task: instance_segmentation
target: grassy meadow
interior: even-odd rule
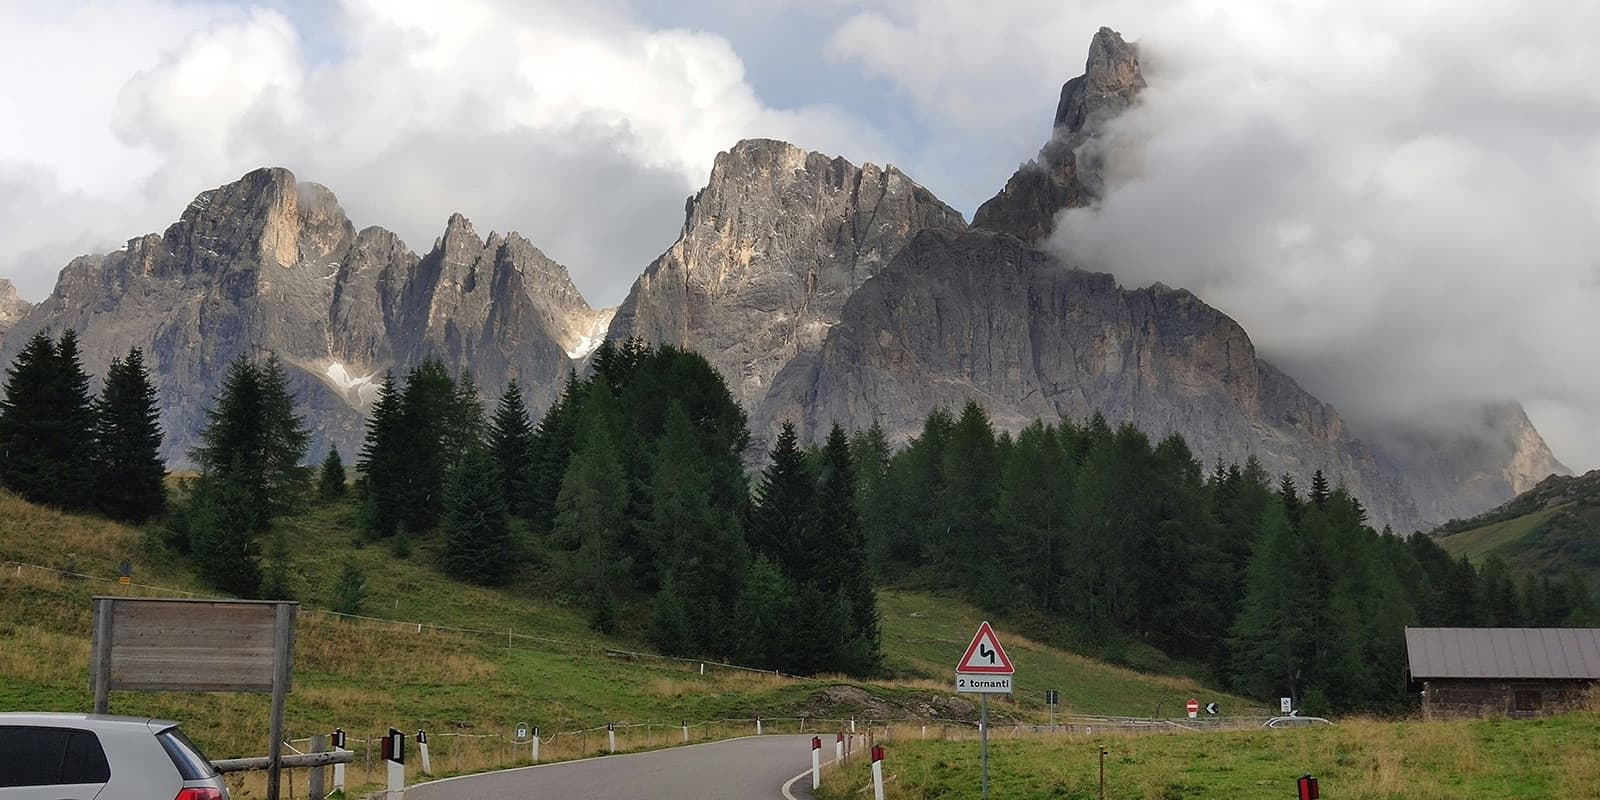
[[[1213,733],[1127,734],[991,740],[991,799],[998,800],[1053,798],[1092,800],[1099,797],[1099,747],[1107,748],[1105,798],[1117,800],[1180,800],[1199,797],[1232,800],[1287,800],[1296,797],[1296,777],[1308,773],[1318,776],[1322,796],[1331,800],[1456,800],[1473,797],[1497,800],[1600,799],[1600,749],[1600,714],[1592,711],[1530,721],[1504,719],[1421,723],[1351,720],[1330,728],[1270,730]],[[979,778],[979,747],[976,741],[934,742],[890,742],[885,759],[886,799],[895,800],[977,797]],[[869,768],[864,758],[826,775],[820,800],[853,800],[871,796]]]
[[[356,546],[354,504],[321,505],[282,523],[295,556],[296,596],[308,610],[328,607],[335,580],[347,558],[359,564],[369,580],[363,615],[381,619],[349,621],[318,613],[303,613],[298,624],[294,690],[287,707],[286,733],[295,740],[340,726],[359,739],[392,727],[430,730],[436,774],[508,764],[528,754],[507,744],[512,727],[523,721],[544,731],[541,760],[595,753],[605,746],[604,724],[619,723],[619,750],[681,742],[679,722],[704,723],[690,729],[694,740],[752,733],[755,716],[769,719],[764,730],[796,730],[803,714],[814,730],[842,719],[926,716],[975,720],[974,704],[950,692],[954,664],[983,615],[961,601],[914,592],[884,591],[880,599],[890,680],[867,682],[829,676],[805,680],[725,669],[630,654],[647,648],[635,641],[598,635],[588,630],[582,612],[533,575],[506,589],[486,589],[450,581],[432,568],[432,543],[420,539],[409,558],[397,558],[386,545]],[[92,595],[174,596],[171,590],[211,594],[183,560],[167,552],[142,531],[93,517],[54,512],[0,492],[0,710],[87,711],[93,703],[87,684]],[[1243,700],[1207,691],[1191,680],[1143,675],[1025,640],[1000,628],[1001,638],[1019,668],[1019,695],[991,706],[998,719],[1044,720],[1043,690],[1060,689],[1064,713],[1150,715],[1160,703],[1165,715],[1190,696],[1221,700],[1229,709],[1249,707]],[[265,753],[268,698],[258,695],[112,693],[112,712],[175,718],[216,759]],[[111,579],[124,559],[131,563],[135,586],[67,576],[6,561]],[[549,732],[585,730],[591,733],[548,740]]]

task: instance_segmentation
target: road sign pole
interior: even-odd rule
[[[980,706],[981,776],[981,796],[983,800],[987,800],[989,792],[989,771],[988,738],[989,729],[987,693],[981,695]]]

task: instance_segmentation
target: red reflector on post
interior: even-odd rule
[[[813,738],[812,743],[812,750],[820,750],[822,746],[821,738],[818,736]]]
[[[1299,800],[1320,800],[1320,792],[1317,778],[1308,774],[1301,776],[1298,780],[1298,796]]]
[[[880,745],[873,745],[871,753],[873,763],[874,762],[880,762],[884,760],[884,747]]]
[[[845,742],[845,734],[841,732],[837,734],[836,742]]]

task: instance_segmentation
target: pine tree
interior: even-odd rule
[[[824,556],[805,552],[806,543],[816,540],[809,530],[814,523],[816,482],[799,446],[796,430],[791,423],[784,423],[770,454],[770,463],[763,471],[756,492],[755,504],[746,536],[753,554],[764,555],[782,572],[798,585],[814,580],[813,565]]]
[[[301,507],[311,488],[311,470],[303,464],[311,438],[303,419],[295,411],[295,396],[289,391],[288,380],[281,361],[275,353],[269,353],[265,361],[257,367],[264,417],[261,456],[268,493],[266,499],[270,516],[275,517],[294,512]]]
[[[76,332],[69,328],[62,332],[56,346],[56,361],[52,384],[52,410],[60,425],[55,456],[57,463],[56,505],[66,509],[80,510],[94,507],[96,499],[95,479],[95,417],[88,379],[82,368]]]
[[[141,350],[134,346],[125,357],[112,359],[102,392],[94,406],[96,455],[94,468],[97,506],[110,517],[139,525],[166,512],[165,469],[159,454],[162,439],[155,390],[150,381]]]
[[[469,447],[451,472],[443,510],[442,525],[445,541],[441,559],[445,572],[458,579],[493,586],[504,585],[514,573],[517,563],[515,548],[507,521],[506,504],[497,467],[488,450],[480,445]]]
[[[807,550],[818,553],[823,559],[815,571],[824,590],[839,598],[844,607],[838,653],[832,666],[842,671],[861,676],[875,674],[881,667],[880,619],[867,562],[866,546],[858,515],[855,492],[857,485],[848,440],[842,428],[835,423],[824,447],[817,496],[817,522],[810,532],[815,538],[807,544]]]
[[[489,429],[489,448],[497,465],[502,483],[502,494],[511,511],[524,516],[530,508],[526,501],[530,491],[530,470],[534,446],[534,431],[519,384],[513,378],[501,395]]]
[[[581,447],[572,458],[557,498],[554,540],[558,545],[574,552],[569,573],[577,590],[583,592],[591,611],[590,624],[603,632],[613,631],[618,621],[618,594],[625,590],[633,560],[617,546],[626,523],[627,493],[624,474],[602,417],[589,419]]]
[[[1330,489],[1328,481],[1322,470],[1318,469],[1313,472],[1311,487],[1308,498],[1311,503],[1321,506],[1326,504],[1330,496]]]
[[[656,601],[665,609],[656,621],[658,646],[666,647],[669,640],[676,639],[676,650],[663,650],[668,653],[729,656],[727,639],[718,633],[729,625],[748,559],[741,526],[736,515],[714,503],[712,476],[702,444],[685,409],[675,401],[670,404],[653,460],[650,481],[650,518],[642,527],[661,582]],[[679,622],[684,626],[682,634],[673,631]]]
[[[203,574],[220,588],[249,598],[261,590],[259,535],[265,533],[273,517],[296,506],[309,481],[309,471],[300,465],[309,436],[295,410],[281,365],[273,356],[259,366],[240,356],[230,366],[213,407],[207,410],[208,424],[193,455],[201,469],[189,518],[189,543]]]
[[[54,408],[53,386],[56,369],[56,346],[45,331],[41,331],[31,336],[8,370],[3,399],[0,399],[0,484],[32,502],[59,505],[58,484],[58,455],[61,423]]]
[[[343,497],[347,492],[347,476],[340,456],[337,447],[330,447],[326,456],[320,465],[318,484],[318,497],[326,502],[336,500]]]
[[[190,550],[200,575],[217,588],[244,598],[256,597],[261,587],[262,576],[258,535],[267,525],[266,511],[259,498],[262,491],[259,475],[249,470],[241,463],[235,463],[228,469],[212,474],[203,474],[196,480],[190,508],[186,515]]]
[[[367,583],[364,573],[354,561],[347,559],[333,587],[331,609],[336,613],[353,616],[360,615],[367,591]]]
[[[1251,695],[1261,697],[1286,695],[1299,699],[1311,651],[1313,610],[1301,589],[1299,571],[1306,560],[1301,542],[1290,526],[1282,499],[1270,504],[1263,519],[1254,557],[1248,569],[1247,590],[1231,639],[1236,684]]]
[[[402,398],[391,372],[385,374],[367,423],[365,436],[356,469],[362,474],[362,500],[366,532],[374,538],[384,538],[394,535],[401,519],[400,506],[404,466],[404,420],[402,414]]]

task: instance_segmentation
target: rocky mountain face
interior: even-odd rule
[[[793,420],[815,440],[834,422],[858,427],[877,421],[898,440],[913,436],[930,410],[977,401],[989,411],[997,427],[1015,431],[1037,419],[1083,419],[1098,412],[1114,423],[1131,422],[1155,437],[1181,433],[1203,462],[1242,462],[1253,453],[1273,472],[1307,476],[1318,468],[1347,482],[1379,520],[1406,523],[1419,518],[1399,476],[1350,433],[1339,415],[1256,354],[1250,338],[1237,323],[1188,292],[1159,285],[1132,290],[1119,287],[1112,276],[1073,269],[1048,252],[1008,234],[973,231],[925,231],[851,299],[819,352],[790,363],[751,422],[768,434],[785,420]]]
[[[515,233],[481,238],[463,216],[453,215],[431,250],[420,257],[382,227],[356,230],[327,189],[266,168],[198,196],[174,225],[110,253],[68,263],[51,297],[26,312],[0,284],[0,322],[22,315],[0,345],[6,363],[34,330],[71,326],[81,333],[87,369],[98,374],[131,344],[146,346],[158,385],[170,464],[183,465],[226,365],[238,355],[280,354],[316,436],[313,456],[331,443],[353,456],[367,409],[385,370],[403,371],[430,355],[473,374],[487,395],[517,377],[538,413],[600,340],[633,337],[695,349],[712,361],[751,416],[754,461],[786,419],[815,441],[835,422],[858,429],[879,421],[899,441],[913,435],[929,410],[978,401],[1002,428],[1099,413],[1159,436],[1180,432],[1205,464],[1257,456],[1269,470],[1306,480],[1318,468],[1347,485],[1367,503],[1373,523],[1404,531],[1478,513],[1553,472],[1566,473],[1517,406],[1498,407],[1461,429],[1380,431],[1377,439],[1357,438],[1339,414],[1259,356],[1239,324],[1187,291],[1164,286],[1124,289],[1112,276],[1079,270],[1042,248],[1061,209],[1092,204],[1105,190],[1097,146],[1107,121],[1134,103],[1145,84],[1135,47],[1107,28],[1093,39],[1084,74],[1064,85],[1048,142],[966,226],[960,215],[892,166],[856,165],[772,140],[743,141],[717,157],[706,187],[688,200],[682,234],[637,280],[624,303],[614,310],[590,308],[563,268]]]
[[[964,230],[963,217],[894,167],[861,166],[772,140],[747,140],[718,155],[707,186],[688,201],[684,227],[677,241],[645,270],[615,314],[608,335],[616,341],[631,336],[692,349],[707,357],[726,379],[736,398],[749,410],[762,400],[779,370],[795,356],[816,351],[850,295],[887,264],[914,234],[926,228]]]
[[[1203,462],[1239,462],[1255,454],[1271,472],[1292,474],[1305,483],[1318,468],[1362,497],[1375,524],[1409,532],[1510,498],[1518,485],[1564,471],[1520,410],[1490,412],[1487,428],[1461,432],[1452,438],[1428,434],[1404,447],[1382,447],[1356,437],[1338,413],[1255,353],[1253,342],[1236,322],[1190,293],[1161,285],[1125,290],[1111,276],[1078,270],[1038,246],[1050,235],[1057,212],[1095,202],[1105,188],[1095,141],[1107,121],[1133,104],[1144,85],[1135,47],[1104,27],[1094,36],[1084,74],[1065,83],[1049,141],[974,217],[973,228],[923,231],[883,270],[850,298],[820,349],[792,360],[751,416],[756,441],[766,441],[784,420],[795,420],[813,441],[835,422],[851,427],[880,422],[898,440],[912,436],[929,410],[978,401],[1000,426],[1015,430],[1036,419],[1081,418],[1099,412],[1114,423],[1131,422],[1154,436],[1181,433]]]
[[[20,298],[14,285],[8,279],[0,278],[0,343],[3,343],[6,332],[26,315],[33,306]]]
[[[367,409],[386,370],[402,371],[431,355],[455,369],[469,371],[492,393],[514,376],[529,385],[533,402],[542,405],[553,399],[572,357],[603,324],[604,313],[589,308],[562,268],[517,234],[479,239],[465,218],[454,215],[432,251],[420,259],[389,231],[374,226],[357,232],[329,189],[299,182],[285,169],[259,169],[230,184],[200,194],[167,231],[134,239],[117,252],[76,258],[63,269],[54,292],[17,323],[0,348],[0,358],[9,362],[25,337],[40,329],[75,328],[82,340],[85,369],[98,376],[131,345],[146,347],[158,392],[169,464],[183,465],[204,424],[204,415],[230,360],[276,352],[288,368],[291,385],[314,434],[313,456],[336,444],[350,460],[358,446]]]
[[[1518,403],[1508,402],[1475,409],[1463,419],[1448,418],[1454,425],[1425,427],[1389,423],[1374,430],[1371,438],[1377,451],[1409,478],[1410,487],[1423,520],[1435,524],[1481,511],[1534,488],[1550,476],[1571,476],[1571,470],[1557,459]]]
[[[978,208],[972,226],[1011,234],[1027,242],[1041,243],[1052,230],[1054,218],[1062,209],[1086,206],[1103,193],[1100,155],[1089,144],[1102,132],[1105,123],[1132,105],[1146,83],[1140,70],[1137,47],[1124,41],[1120,34],[1103,26],[1092,39],[1084,74],[1064,83],[1053,122],[1052,136],[1035,159],[1020,166],[1001,192]]]

